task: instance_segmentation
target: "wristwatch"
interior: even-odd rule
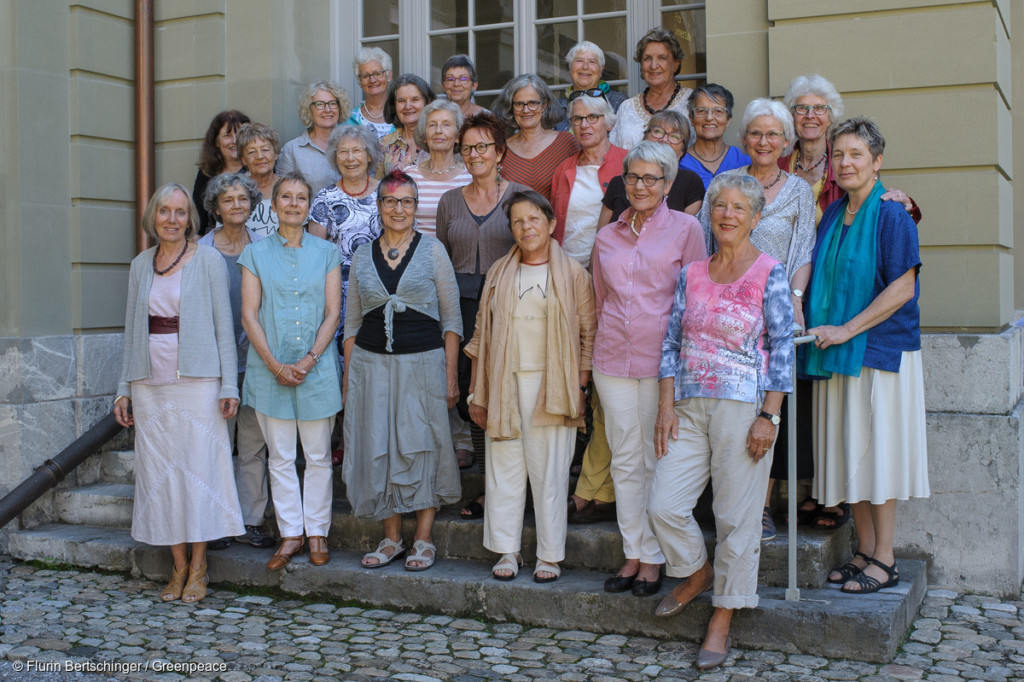
[[[764,410],[761,410],[758,416],[766,419],[771,422],[772,425],[777,426],[781,423],[781,419],[780,415],[770,413]]]
[[[792,289],[791,292],[792,296],[799,298],[802,298],[804,294],[804,291],[800,289]]]

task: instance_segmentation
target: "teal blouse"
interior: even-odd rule
[[[325,313],[325,282],[327,274],[340,266],[340,256],[335,245],[307,233],[303,234],[300,248],[285,247],[286,240],[276,232],[258,242],[247,245],[238,260],[238,267],[247,269],[260,279],[262,290],[259,320],[274,358],[286,363],[293,363],[302,359],[312,347]],[[331,342],[323,353],[321,359],[310,371],[303,383],[295,387],[281,386],[254,349],[249,347],[242,401],[260,413],[279,419],[315,420],[334,416],[342,407],[336,343]]]

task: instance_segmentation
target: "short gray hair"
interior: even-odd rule
[[[840,120],[844,111],[844,105],[840,94],[832,83],[820,75],[802,75],[793,79],[786,94],[783,99],[785,106],[790,109],[795,105],[797,99],[806,95],[816,95],[825,99],[831,109],[831,117],[834,122]]]
[[[684,148],[689,145],[691,134],[691,130],[688,120],[680,113],[672,109],[665,109],[654,114],[649,121],[645,129],[645,135],[652,127],[670,125],[684,138]]]
[[[876,123],[868,117],[862,116],[848,119],[833,127],[830,136],[830,143],[833,147],[836,140],[843,135],[854,135],[863,141],[870,151],[873,160],[877,159],[884,151],[885,141]]]
[[[793,118],[789,110],[783,103],[763,98],[751,100],[744,111],[741,124],[743,133],[742,141],[743,151],[746,152],[746,132],[749,125],[754,119],[760,116],[772,116],[782,126],[786,141],[786,146],[782,153],[786,153],[791,149],[796,137]]]
[[[671,148],[667,145],[646,140],[643,140],[635,145],[632,149],[628,151],[623,161],[623,175],[629,172],[629,165],[634,162],[644,162],[659,166],[665,178],[666,185],[671,185],[677,174],[679,161]]]
[[[240,185],[248,195],[250,203],[250,214],[262,200],[262,195],[255,182],[247,175],[240,173],[223,173],[212,178],[208,184],[202,200],[204,209],[210,214],[215,216],[223,222],[217,210],[221,195],[236,185]]]
[[[542,128],[553,129],[564,119],[564,112],[548,85],[536,74],[529,73],[517,76],[509,81],[495,100],[492,111],[509,132],[519,129],[515,120],[512,103],[513,98],[518,91],[526,87],[533,87],[541,98],[544,111],[541,121]]]
[[[358,52],[356,56],[353,60],[353,69],[354,73],[358,78],[359,72],[359,67],[374,61],[379,62],[385,71],[392,71],[392,60],[389,54],[379,47],[363,47]]]
[[[617,117],[611,106],[604,97],[593,97],[589,95],[580,95],[569,104],[569,116],[572,117],[573,108],[576,104],[580,103],[584,104],[589,112],[603,115],[606,125],[609,131],[614,127],[617,121]]]
[[[453,149],[457,142],[457,133],[465,120],[460,107],[452,101],[438,98],[429,103],[421,112],[414,134],[414,139],[417,145],[420,149],[429,150],[426,135],[426,126],[429,115],[440,110],[446,111],[452,115],[455,123],[455,138],[453,141]]]
[[[353,124],[345,124],[334,127],[328,139],[327,146],[327,158],[330,165],[333,169],[340,172],[337,163],[337,148],[342,139],[354,139],[363,146],[366,151],[368,160],[368,175],[379,176],[384,160],[384,156],[376,135],[371,129],[366,126]]]
[[[710,184],[707,193],[707,202],[710,208],[718,199],[721,193],[727,189],[736,189],[743,193],[748,200],[753,214],[760,214],[763,210],[766,202],[762,186],[754,177],[743,173],[724,173],[715,177]]]
[[[167,183],[155,191],[147,204],[142,217],[141,225],[146,233],[153,238],[159,241],[155,228],[155,221],[157,210],[175,192],[182,192],[187,199],[188,209],[188,223],[185,233],[186,240],[198,232],[200,221],[198,211],[189,192],[183,185],[176,183]]]
[[[574,45],[568,52],[566,56],[566,62],[567,66],[571,67],[572,63],[577,56],[582,53],[591,53],[597,58],[600,68],[603,70],[605,66],[605,56],[602,49],[597,45],[591,41],[583,40]]]
[[[339,101],[339,122],[346,120],[351,112],[351,103],[348,93],[344,88],[330,80],[323,80],[309,85],[300,96],[299,103],[299,118],[307,130],[313,128],[313,120],[310,110],[313,98],[318,91],[323,90],[329,93]]]

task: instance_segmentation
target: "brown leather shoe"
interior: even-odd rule
[[[325,536],[308,536],[309,546],[309,553],[310,563],[316,566],[326,565],[330,560],[330,556]]]
[[[278,570],[285,567],[293,556],[301,551],[303,544],[303,536],[296,537],[283,537],[281,544],[276,552],[268,562],[267,567],[270,570]]]

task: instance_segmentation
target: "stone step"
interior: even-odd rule
[[[268,572],[264,566],[274,550],[234,545],[229,549],[209,554],[210,575],[214,581],[276,588],[299,595],[318,594],[392,609],[420,611],[493,621],[510,621],[538,627],[643,636],[701,642],[712,609],[709,594],[700,595],[683,616],[661,620],[651,616],[658,599],[605,593],[602,588],[606,572],[583,569],[567,570],[557,582],[540,586],[531,580],[528,566],[515,581],[502,582],[489,578],[490,562],[441,558],[429,572],[407,572],[398,564],[375,570],[360,568],[358,551],[334,550],[330,564],[314,568],[305,556],[298,556],[284,571]],[[736,611],[732,624],[733,646],[876,662],[891,661],[918,610],[926,590],[925,563],[920,561],[900,560],[901,584],[872,595],[847,595],[834,588],[801,590],[801,601],[786,601],[784,588],[761,587],[759,608]],[[53,524],[10,533],[9,551],[15,558],[66,562],[81,566],[128,572],[162,582],[169,578],[170,557],[166,548],[143,545],[132,540],[125,529]],[[679,581],[667,579],[662,595]]]
[[[79,485],[88,485],[100,483],[134,483],[134,450],[128,449],[126,450],[109,450],[94,454],[83,462],[76,468],[75,473]]]
[[[58,492],[59,520],[64,523],[130,528],[134,486],[123,484],[98,484]],[[851,552],[851,525],[834,531],[800,529],[797,542],[797,586],[811,588],[823,586],[829,570],[849,559]],[[568,568],[583,568],[613,574],[624,562],[621,540],[615,521],[585,525],[569,524],[564,566]],[[494,555],[483,547],[483,520],[462,520],[458,515],[459,505],[443,508],[438,514],[433,529],[433,539],[442,556],[458,559],[492,561]],[[381,523],[352,516],[346,499],[336,499],[329,538],[329,546],[363,552],[373,550],[382,537]],[[760,582],[769,586],[786,586],[788,582],[788,546],[786,530],[782,527],[777,538],[761,544]],[[525,561],[534,562],[536,538],[532,512],[528,512],[524,521],[522,548]],[[715,542],[712,523],[704,522],[705,538],[709,553],[713,553]],[[403,536],[413,537],[416,519],[409,513],[403,520]],[[272,519],[266,527],[274,527]]]

